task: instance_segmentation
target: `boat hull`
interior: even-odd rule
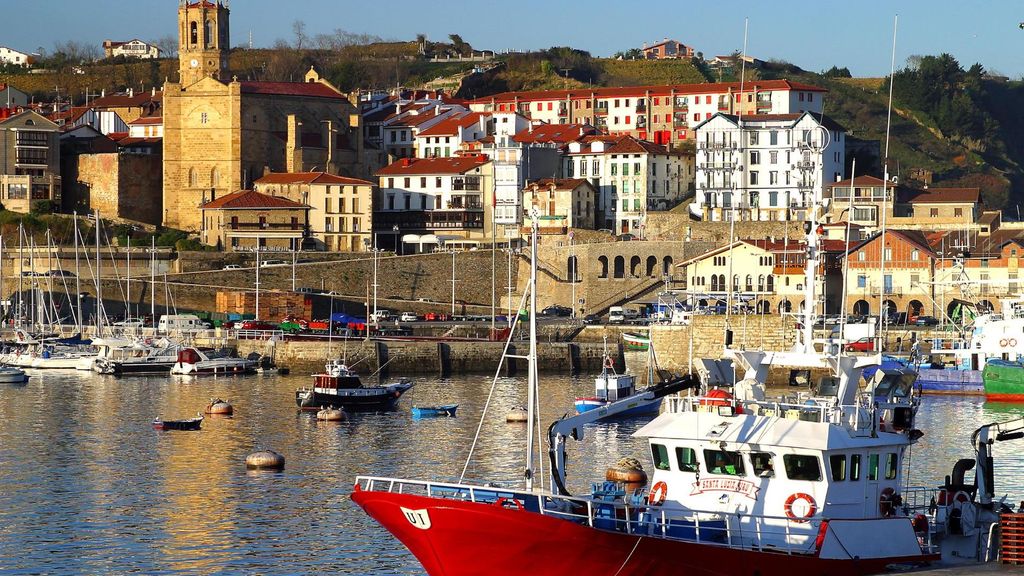
[[[111,373],[115,375],[138,375],[169,374],[176,361],[166,361],[164,362],[111,362],[109,368]]]
[[[245,364],[239,363],[213,363],[207,364],[203,363],[197,364],[192,364],[177,362],[170,367],[170,374],[187,375],[241,375],[252,374],[256,372],[256,368],[254,364],[250,363]]]
[[[613,417],[620,418],[653,415],[659,415],[662,399],[658,399],[642,402],[638,400],[638,405],[623,412],[618,413]],[[582,413],[600,409],[606,406],[610,402],[595,398],[577,398],[574,403],[577,413]]]
[[[353,501],[403,543],[417,558],[430,576],[467,576],[485,574],[492,576],[561,576],[567,574],[614,574],[619,576],[678,575],[723,576],[791,576],[795,574],[827,574],[831,576],[857,576],[884,572],[890,563],[916,563],[935,558],[922,555],[908,557],[862,558],[854,560],[825,559],[813,554],[799,554],[732,548],[727,546],[637,535],[600,529],[539,513],[496,505],[397,493],[357,489],[352,495]]]
[[[995,401],[1010,402],[1024,402],[1024,365],[1016,362],[1006,362],[998,360],[991,360],[986,363],[983,374],[984,391],[987,399]]]
[[[456,415],[457,405],[446,405],[448,406],[428,407],[412,407],[411,412],[413,416],[418,418],[433,417],[453,417]]]
[[[310,411],[319,410],[326,407],[331,408],[339,408],[351,411],[367,411],[390,410],[394,409],[402,394],[410,388],[413,384],[404,382],[387,386],[339,389],[337,394],[305,389],[296,391],[296,404],[300,409]]]

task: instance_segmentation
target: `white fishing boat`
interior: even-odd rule
[[[257,361],[231,356],[222,352],[192,347],[187,347],[177,351],[177,360],[170,369],[170,374],[185,375],[238,375],[256,373]]]

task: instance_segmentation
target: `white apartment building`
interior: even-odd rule
[[[808,208],[818,201],[827,212],[829,199],[824,191],[829,184],[843,179],[845,162],[845,128],[819,113],[804,112],[800,114],[770,114],[739,116],[719,113],[696,128],[696,195],[690,209],[693,215],[704,220],[723,221],[734,217],[739,220],[805,220]]]
[[[417,156],[416,147],[416,137],[419,132],[433,126],[452,115],[467,112],[464,107],[457,105],[440,105],[430,101],[407,105],[397,104],[395,113],[381,124],[381,147],[390,156],[398,158],[408,158]]]
[[[587,178],[598,192],[595,220],[597,226],[610,229],[617,233],[631,233],[643,237],[647,211],[666,210],[678,204],[693,182],[694,175],[692,157],[679,152],[669,151],[666,147],[630,137],[594,136],[584,140],[570,143],[563,161],[563,178]]]
[[[670,144],[693,138],[693,128],[720,112],[735,114],[788,114],[805,112],[821,112],[823,88],[785,80],[759,80],[746,82],[661,85],[584,89],[508,92],[476,99],[469,103],[470,110],[482,112],[517,112],[536,122],[555,124],[588,124],[613,134],[630,135],[642,140],[650,140],[658,144]]]
[[[161,54],[161,49],[155,45],[137,39],[133,39],[128,41],[123,41],[104,40],[103,45],[104,53],[106,58],[121,56],[132,58],[145,59],[159,59]]]
[[[28,67],[32,62],[32,58],[30,54],[18,51],[5,46],[0,46],[0,63]]]
[[[492,114],[466,111],[460,111],[447,116],[442,120],[418,131],[415,136],[415,146],[417,153],[417,157],[423,158],[440,157],[448,157],[456,155],[463,149],[465,144],[476,142],[494,132]]]

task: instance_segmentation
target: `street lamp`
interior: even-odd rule
[[[396,250],[400,256],[403,252],[402,245],[399,233],[399,226],[395,223],[392,228],[395,235],[395,240]]]
[[[451,292],[451,314],[453,318],[455,316],[456,306],[455,296],[456,274],[456,252],[453,247],[450,252],[452,256],[452,264],[451,269],[452,273],[451,284],[452,287]]]

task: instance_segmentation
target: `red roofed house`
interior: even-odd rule
[[[394,248],[403,253],[430,251],[443,245],[475,245],[490,240],[493,205],[493,163],[485,155],[468,155],[448,158],[403,158],[378,171],[379,189],[374,209],[373,227],[378,243],[395,239],[391,235],[401,236],[401,245]]]
[[[265,250],[289,251],[300,249],[308,232],[308,214],[310,209],[308,205],[281,197],[249,190],[243,190],[210,200],[199,207],[202,224],[200,237],[203,243],[231,251],[260,249]]]
[[[0,120],[0,182],[0,203],[8,210],[27,214],[38,201],[51,201],[59,208],[61,200],[61,182],[59,128],[45,117],[31,110],[24,110]]]
[[[594,206],[596,202],[596,191],[589,181],[581,178],[573,179],[559,179],[547,178],[535,181],[527,185],[522,192],[523,220],[524,233],[528,234],[531,226],[533,210],[536,209],[541,233],[554,234],[566,234],[570,228],[594,229]]]
[[[427,128],[419,130],[415,137],[417,156],[423,158],[452,156],[457,154],[464,148],[464,144],[476,142],[485,137],[494,135],[494,119],[490,113],[470,112],[466,111],[454,114]]]
[[[881,228],[883,211],[886,225],[903,229],[944,230],[953,227],[969,227],[977,225],[983,206],[979,188],[957,188],[931,187],[920,189],[893,182],[888,183],[883,194],[883,179],[871,176],[858,176],[852,181],[848,179],[828,185],[832,200],[828,215],[834,221],[845,220],[852,207],[852,222],[863,225],[867,231],[873,233]]]
[[[396,105],[394,114],[383,122],[382,136],[383,140],[383,148],[392,159],[418,156],[416,148],[417,136],[420,132],[444,121],[449,118],[466,112],[466,108],[460,105],[443,105],[428,101]]]
[[[256,191],[300,202],[309,206],[310,237],[315,241],[317,249],[345,252],[365,252],[373,245],[371,236],[373,209],[372,202],[376,186],[373,182],[319,172],[299,173],[269,173],[257,180],[254,185]]]
[[[119,56],[123,56],[128,58],[147,59],[160,59],[161,49],[157,46],[137,39],[133,39],[128,41],[122,41],[104,40],[103,47],[105,58],[113,58]]]
[[[364,162],[359,111],[347,97],[311,69],[302,82],[256,82],[234,78],[228,68],[230,44],[229,10],[224,0],[183,0],[178,9],[179,49],[179,81],[166,83],[163,98],[163,225],[188,231],[198,231],[203,225],[196,207],[234,191],[249,189],[255,181],[268,172],[303,172],[320,171],[354,177],[368,176]]]
[[[694,57],[695,53],[694,49],[677,41],[665,38],[661,41],[652,45],[644,44],[642,49],[645,59],[689,59]]]
[[[562,175],[567,178],[587,178],[599,193],[595,209],[595,226],[612,230],[617,234],[631,233],[642,237],[648,210],[667,210],[677,205],[692,186],[694,175],[692,158],[680,152],[670,151],[667,147],[629,137],[590,136],[569,144],[563,163]]]
[[[534,121],[552,124],[588,124],[614,134],[628,135],[662,144],[674,144],[686,139],[693,139],[693,128],[720,111],[733,114],[821,112],[823,88],[787,80],[758,80],[745,82],[742,86],[739,82],[640,86],[558,90],[507,92],[469,101],[470,110],[484,112],[518,112]]]

